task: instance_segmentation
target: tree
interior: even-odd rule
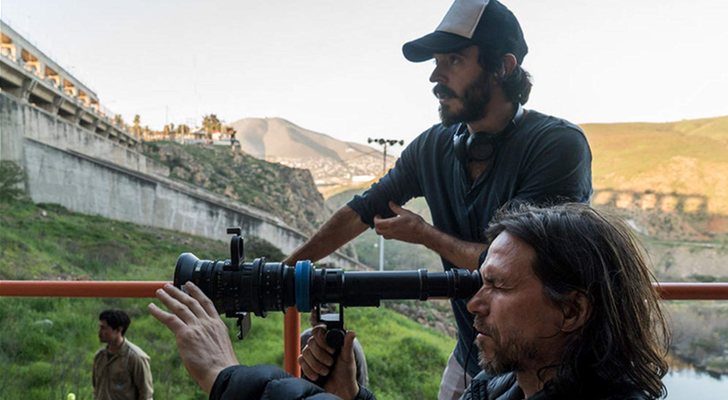
[[[133,124],[132,131],[134,135],[138,137],[142,134],[141,125],[140,115],[136,114],[133,119]]]
[[[213,132],[220,132],[222,127],[222,123],[215,114],[204,115],[203,118],[202,126],[210,139]]]
[[[169,139],[174,140],[176,135],[175,127],[174,123],[170,123],[170,124],[164,126],[164,132],[165,139]]]
[[[25,176],[23,169],[14,162],[6,160],[0,161],[0,201],[11,201],[23,198],[24,196],[24,191],[20,184],[24,182]]]
[[[187,135],[189,134],[191,130],[189,126],[185,124],[180,124],[177,128],[176,130],[177,134],[183,135]]]

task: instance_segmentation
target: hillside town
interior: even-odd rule
[[[125,124],[118,114],[116,120],[125,127],[126,130],[144,142],[165,141],[171,141],[186,144],[205,144],[234,146],[238,143],[235,138],[237,133],[233,127],[224,124],[215,114],[204,115],[200,127],[192,128],[185,124],[176,125],[173,123],[166,124],[161,131],[150,130],[148,126],[141,126],[141,118],[138,114],[134,116],[132,125]]]

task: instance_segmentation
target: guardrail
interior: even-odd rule
[[[156,290],[171,282],[161,281],[66,281],[0,280],[0,297],[73,297],[96,298],[154,298]],[[694,283],[672,282],[659,282],[654,284],[663,300],[728,300],[728,282],[722,283]],[[297,364],[297,359],[300,352],[300,315],[293,307],[286,311],[284,322],[284,369],[289,373],[295,376],[300,376],[300,369]]]
[[[163,281],[69,281],[47,280],[0,280],[0,297],[78,297],[101,298],[154,298],[156,290],[171,282]],[[654,284],[663,300],[728,300],[728,282],[712,283],[659,282]]]

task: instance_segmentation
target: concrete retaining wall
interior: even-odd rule
[[[244,236],[257,236],[274,244],[288,254],[307,239],[274,216],[263,211],[232,202],[225,198],[165,177],[167,170],[133,149],[127,148],[5,94],[0,92],[0,159],[18,162],[27,172],[26,189],[33,201],[59,204],[71,210],[139,224],[164,228],[220,240],[230,240],[225,228],[236,226],[242,227]],[[341,254],[336,254],[324,261],[333,263],[337,268],[360,269],[362,265]]]
[[[0,93],[0,126],[3,145],[6,140],[9,146],[6,159],[4,147],[0,148],[0,154],[5,159],[17,160],[21,154],[19,142],[23,138],[30,138],[57,148],[67,150],[74,150],[80,153],[94,156],[135,171],[164,176],[169,176],[169,171],[167,167],[146,157],[135,149],[69,122],[59,116],[21,101],[5,93]]]
[[[0,93],[0,160],[10,160],[22,165],[23,150],[22,150],[24,131],[20,122],[20,104],[13,100],[3,93]]]

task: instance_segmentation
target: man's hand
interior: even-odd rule
[[[298,359],[304,375],[310,380],[314,382],[324,375],[329,377],[324,385],[325,390],[338,396],[345,400],[352,399],[357,395],[359,388],[356,378],[356,366],[353,345],[355,335],[354,331],[348,331],[345,336],[344,343],[335,364],[333,356],[335,350],[326,344],[325,335],[326,329],[325,325],[317,325],[312,329],[312,334]]]
[[[376,234],[382,235],[386,239],[394,239],[416,244],[420,244],[434,251],[457,267],[476,271],[480,266],[478,263],[480,254],[487,249],[487,244],[478,242],[471,242],[459,239],[451,235],[442,232],[427,222],[420,216],[389,201],[389,207],[398,216],[390,218],[382,218],[378,215],[374,219]]]
[[[154,304],[149,304],[148,308],[151,314],[170,329],[175,335],[180,356],[186,368],[191,376],[205,392],[209,394],[218,374],[227,367],[239,364],[232,347],[227,326],[220,318],[211,300],[195,285],[191,282],[187,282],[184,286],[189,295],[168,284],[162,289],[158,289],[156,293],[157,298],[173,313],[163,311]]]
[[[427,232],[432,226],[425,221],[421,216],[401,207],[395,203],[390,201],[388,206],[397,216],[389,218],[383,218],[375,215],[374,222],[376,233],[382,236],[386,239],[394,239],[411,243],[420,244],[425,244]]]

